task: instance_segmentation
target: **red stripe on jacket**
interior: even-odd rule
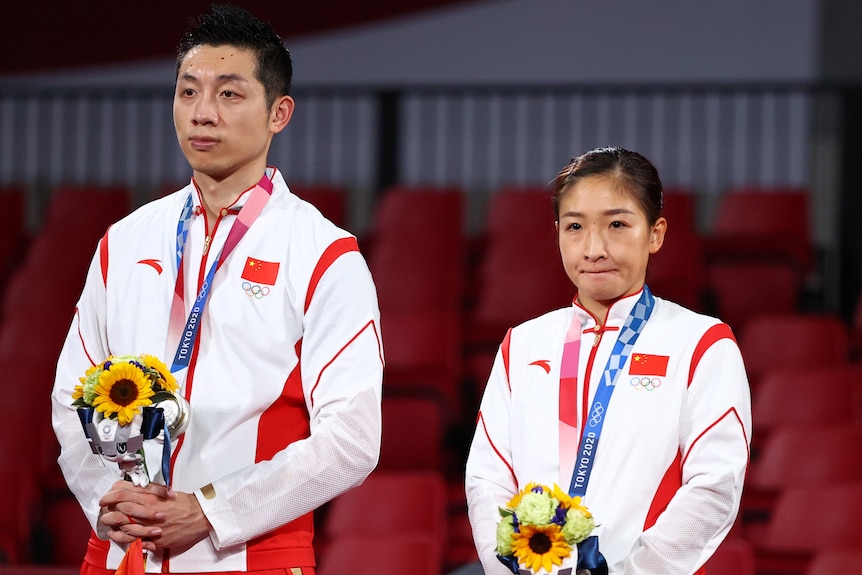
[[[673,497],[682,485],[682,470],[685,462],[682,458],[678,452],[659,484],[644,523],[644,531],[653,526],[669,504]],[[691,385],[695,371],[702,357],[711,346],[722,339],[728,338],[736,342],[729,325],[721,323],[713,326],[706,331],[698,343],[692,356],[687,385]],[[708,431],[731,412],[736,413],[732,408],[697,437],[689,448],[689,453],[696,442]],[[705,575],[707,570],[703,567],[693,575]]]
[[[310,421],[303,393],[300,363],[298,363],[286,380],[280,396],[259,418],[255,463],[270,460],[278,453],[293,443],[310,437]],[[312,548],[313,530],[313,513],[310,512],[274,530],[247,543],[247,570],[270,569],[286,565],[309,566],[314,565],[314,553]],[[302,339],[294,345],[297,358],[301,356]]]
[[[713,326],[707,330],[698,343],[692,356],[688,379],[688,387],[692,383],[695,371],[702,357],[711,346],[718,341],[725,338],[730,339],[736,343],[736,341],[731,329],[727,324],[721,323]]]
[[[107,286],[108,262],[109,264],[108,241],[108,231],[106,231],[99,244],[99,248],[100,264],[103,282],[103,285]]]
[[[353,251],[359,251],[358,244],[354,237],[345,237],[335,241],[327,247],[321,256],[312,273],[307,292],[304,308],[304,312],[307,312],[310,305],[317,286],[324,273],[337,258],[346,253]]]

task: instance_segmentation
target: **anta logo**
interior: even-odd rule
[[[546,373],[547,375],[550,371],[550,367],[549,360],[537,360],[532,362],[528,365],[534,366],[538,366],[542,368]]]
[[[163,269],[161,265],[161,261],[157,259],[144,259],[139,261],[136,263],[151,266],[159,275],[162,273]]]

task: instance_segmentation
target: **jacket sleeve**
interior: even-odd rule
[[[750,390],[740,351],[728,328],[722,324],[712,329],[725,330],[727,335],[709,344],[702,354],[695,352],[690,381],[680,420],[680,447],[682,484],[654,525],[644,531],[629,555],[616,566],[616,572],[628,575],[641,575],[661,573],[685,575],[693,573],[703,565],[730,531],[738,512],[749,456],[751,425]],[[708,331],[701,344],[710,337]]]
[[[209,499],[199,491],[194,492],[212,526],[211,538],[217,549],[244,542],[281,526],[312,511],[344,492],[362,483],[376,466],[380,450],[383,353],[376,290],[364,259],[357,250],[339,255],[321,276],[305,314],[300,360],[302,385],[309,417],[310,435],[306,438],[292,443],[269,460],[247,467],[212,482],[220,497]]]
[[[511,394],[510,385],[501,347],[496,356],[482,399],[475,432],[467,459],[465,483],[469,518],[478,555],[486,575],[504,575],[511,572],[496,558],[496,528],[500,518],[499,508],[504,506],[519,490],[512,466],[509,426]]]
[[[108,355],[105,320],[106,314],[106,294],[104,277],[107,271],[103,266],[100,255],[107,247],[108,233],[102,239],[89,268],[84,287],[75,311],[74,317],[58,360],[54,386],[52,393],[52,424],[60,446],[59,464],[69,488],[78,500],[91,525],[95,530],[99,509],[98,501],[114,482],[120,479],[119,470],[110,468],[101,457],[92,453],[71,398],[72,391],[88,368],[104,360]]]

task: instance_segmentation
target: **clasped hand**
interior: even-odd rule
[[[107,537],[118,544],[126,545],[138,538],[142,539],[144,549],[152,551],[163,548],[189,546],[208,536],[210,526],[204,515],[196,498],[193,494],[174,491],[166,486],[151,483],[146,487],[137,487],[127,481],[117,481],[100,500],[101,511],[98,522],[107,529]]]

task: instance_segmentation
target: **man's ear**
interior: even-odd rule
[[[271,116],[270,127],[273,134],[280,132],[286,127],[290,120],[295,107],[295,103],[292,97],[288,96],[282,96],[274,102]]]

